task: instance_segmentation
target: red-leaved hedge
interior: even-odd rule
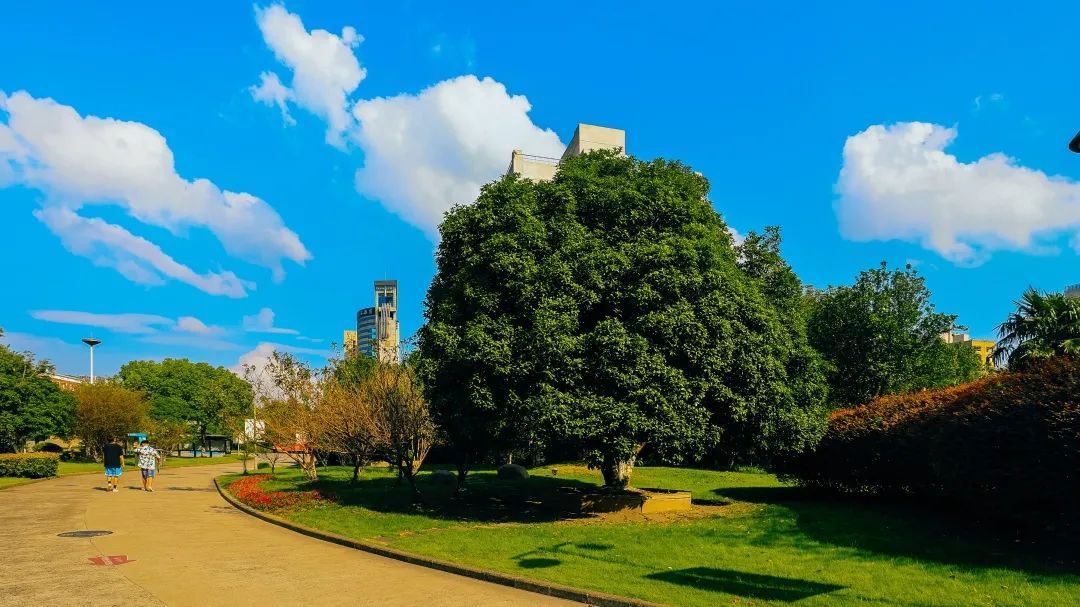
[[[880,397],[868,404],[832,413],[827,432],[815,451],[792,463],[791,473],[807,484],[852,492],[898,493],[975,503],[998,513],[1020,515],[1052,509],[1059,512],[1075,508],[1080,501],[1080,357],[1057,357],[1024,372],[1003,372],[975,382],[951,388]]]

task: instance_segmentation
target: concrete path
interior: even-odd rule
[[[214,491],[212,477],[240,468],[233,464],[163,470],[154,493],[141,492],[136,474],[126,470],[118,493],[100,491],[103,475],[71,476],[0,490],[0,606],[217,606],[273,605],[456,606],[514,606],[545,607],[572,603],[391,560],[307,537],[267,523],[232,508]],[[56,534],[83,530],[108,530],[113,534],[90,538],[64,538]]]

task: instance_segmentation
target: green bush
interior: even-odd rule
[[[865,405],[835,412],[830,418],[828,431],[816,450],[795,462],[790,472],[807,484],[845,491],[941,498],[1012,517],[1036,520],[1044,513],[1064,513],[1074,510],[1080,495],[1080,357],[1059,356],[1020,372],[1005,372],[961,386],[878,398]]]
[[[59,459],[56,454],[48,453],[19,453],[17,454],[0,454],[0,477],[43,478],[57,476]]]
[[[269,469],[271,465],[267,462],[258,462],[256,469],[260,470],[265,469]]]

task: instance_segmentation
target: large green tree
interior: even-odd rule
[[[228,432],[233,426],[232,420],[252,414],[253,390],[248,382],[224,368],[182,359],[167,358],[162,361],[141,360],[129,362],[122,366],[115,378],[123,387],[144,393],[149,400],[151,417],[155,419],[184,422],[192,425],[194,433],[201,438],[207,434]]]
[[[1036,361],[1062,354],[1080,354],[1080,298],[1069,298],[1060,293],[1042,293],[1030,287],[1015,304],[1017,308],[998,328],[999,342],[993,357],[1000,363],[1007,362],[1009,367],[1015,369],[1023,368]]]
[[[792,389],[804,380],[789,373],[808,373],[808,365],[791,364],[792,335],[761,291],[767,277],[750,277],[740,268],[728,229],[707,199],[708,181],[682,164],[660,160],[645,162],[611,152],[594,152],[564,161],[553,181],[538,183],[510,176],[486,186],[475,204],[455,207],[442,223],[436,274],[426,300],[426,323],[420,334],[420,369],[435,418],[457,453],[462,476],[477,456],[555,441],[576,445],[591,464],[599,466],[608,485],[626,485],[637,453],[647,444],[658,457],[673,462],[701,456],[707,448],[721,443],[733,457],[765,457],[816,439],[823,429],[823,416],[805,413],[819,407],[820,391]]]
[[[879,267],[861,272],[853,285],[830,288],[822,292],[812,293],[808,323],[810,342],[831,365],[830,397],[835,407],[845,407],[865,403],[878,396],[926,388],[942,387],[972,380],[982,373],[982,364],[975,350],[968,344],[947,344],[939,335],[957,330],[956,316],[936,311],[924,279],[914,268],[890,269],[884,261]]]
[[[37,361],[31,354],[15,352],[4,345],[0,345],[0,452],[13,452],[23,449],[27,440],[40,440],[52,435],[66,437],[70,435],[75,414],[75,400],[71,394],[60,389],[47,375],[53,372],[53,366],[46,361]]]

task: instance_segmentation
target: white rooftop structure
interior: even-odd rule
[[[618,129],[579,123],[572,139],[560,158],[554,158],[527,154],[520,150],[513,150],[508,173],[516,173],[523,178],[531,179],[535,181],[547,181],[553,178],[560,162],[568,158],[599,149],[619,149],[625,151],[625,131]]]

